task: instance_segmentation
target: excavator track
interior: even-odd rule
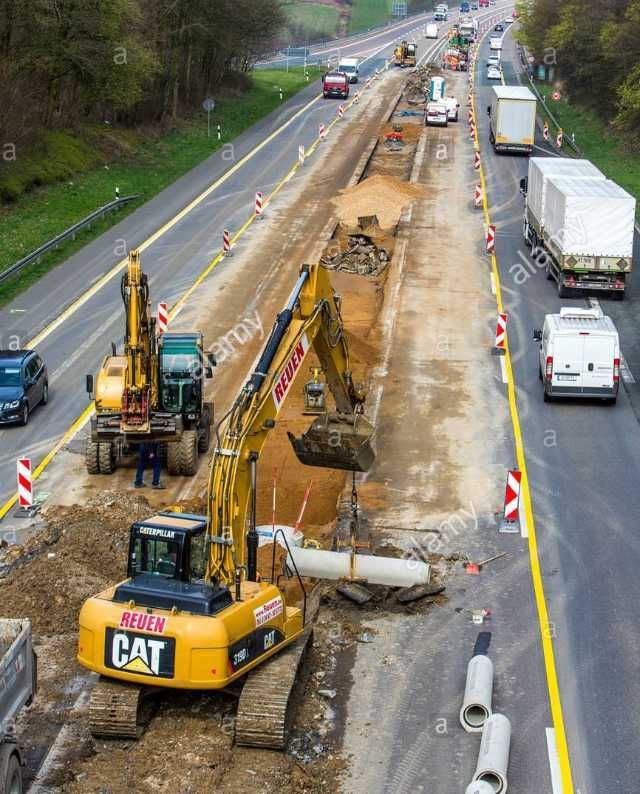
[[[312,641],[313,634],[312,627],[308,627],[294,643],[260,666],[248,676],[239,699],[235,728],[235,743],[241,745],[281,750],[285,748],[299,697],[304,686],[304,674],[305,660]]]
[[[149,696],[155,689],[128,684],[101,677],[94,687],[89,704],[90,733],[95,736],[117,738],[139,738],[144,731],[153,711]]]

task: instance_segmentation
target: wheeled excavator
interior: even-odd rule
[[[100,674],[89,704],[91,732],[97,736],[138,737],[144,728],[146,695],[161,688],[222,690],[244,680],[238,705],[235,739],[238,744],[282,749],[286,743],[301,666],[311,638],[311,618],[307,611],[307,594],[299,579],[303,600],[299,605],[289,604],[279,585],[283,573],[276,570],[275,555],[269,570],[258,570],[258,535],[256,530],[257,466],[264,445],[309,351],[316,351],[337,409],[315,418],[310,428],[300,438],[290,436],[296,456],[307,465],[366,472],[373,462],[372,427],[363,414],[364,391],[353,383],[340,307],[326,271],[321,265],[304,265],[287,304],[278,316],[258,361],[227,414],[216,424],[216,444],[208,475],[207,516],[167,511],[133,523],[130,533],[127,579],[87,600],[80,611],[78,660],[83,666]]]
[[[213,355],[205,352],[202,333],[198,331],[158,333],[155,319],[150,308],[148,280],[141,267],[139,251],[131,251],[121,283],[121,293],[125,311],[124,353],[119,356],[113,344],[111,355],[106,356],[94,382],[93,375],[87,375],[87,391],[95,398],[95,413],[91,421],[91,436],[85,448],[86,467],[90,474],[110,474],[116,469],[124,449],[141,442],[160,442],[165,447],[168,474],[192,476],[196,473],[199,453],[208,452],[213,418],[213,403],[205,401],[203,379],[212,377]]]
[[[415,67],[417,58],[417,45],[414,43],[409,43],[403,39],[394,49],[394,62],[396,66],[405,67]]]

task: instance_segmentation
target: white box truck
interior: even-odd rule
[[[359,67],[359,58],[342,58],[339,62],[337,69],[338,72],[346,73],[350,83],[358,83]]]
[[[430,39],[438,39],[438,25],[435,23],[430,23],[426,25],[425,38]]]
[[[610,292],[618,301],[624,298],[627,275],[631,272],[632,264],[636,200],[614,182],[594,175],[590,177],[550,176],[543,181],[544,193],[542,200],[537,193],[538,189],[529,185],[527,192],[527,205],[537,208],[539,202],[537,232],[533,227],[535,211],[525,210],[526,237],[534,242],[534,258],[540,267],[544,267],[548,278],[557,281],[559,297],[569,297],[585,290]]]
[[[600,398],[612,403],[616,403],[620,376],[620,350],[618,333],[611,319],[598,309],[583,309],[563,306],[558,314],[546,314],[543,329],[534,329],[534,340],[539,343],[539,377],[542,382],[545,403],[556,397]]]
[[[492,90],[492,103],[487,109],[489,116],[489,135],[491,144],[496,152],[513,152],[529,154],[533,149],[535,133],[536,107],[536,98],[528,88],[521,86],[494,86]]]
[[[440,4],[435,7],[434,14],[434,21],[446,21],[448,17],[448,7],[444,4]]]

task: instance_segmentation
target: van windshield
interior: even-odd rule
[[[0,365],[0,387],[12,387],[21,385],[21,379],[20,374],[21,372],[20,367]]]
[[[344,73],[351,74],[355,73],[355,67],[350,65],[340,65],[339,67],[339,71]]]

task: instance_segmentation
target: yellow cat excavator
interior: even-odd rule
[[[150,306],[148,280],[141,267],[139,251],[132,251],[121,282],[121,293],[125,311],[124,353],[117,356],[114,344],[111,355],[106,356],[94,382],[93,374],[87,375],[87,391],[95,398],[95,414],[91,420],[91,436],[85,447],[85,462],[89,474],[110,474],[116,469],[124,449],[129,445],[147,441],[160,442],[166,446],[168,474],[194,476],[198,465],[198,453],[208,452],[214,404],[205,401],[203,379],[211,377],[215,360],[211,353],[205,353],[202,333],[195,331],[158,333]]]
[[[362,413],[365,393],[353,384],[338,297],[334,292],[324,267],[304,265],[286,306],[279,314],[257,364],[229,410],[216,427],[217,441],[209,472],[207,516],[163,511],[131,525],[127,579],[84,602],[80,615],[78,659],[83,666],[100,674],[89,705],[91,729],[95,736],[138,737],[144,728],[146,695],[160,688],[221,690],[244,678],[236,720],[236,743],[281,749],[285,746],[292,715],[297,675],[312,633],[305,595],[301,606],[287,605],[276,566],[258,572],[256,517],[257,465],[261,451],[309,351],[313,348],[320,361],[337,410],[315,418],[310,428],[299,438],[290,437],[297,456],[304,464],[366,472],[375,458],[370,442],[374,430]]]

